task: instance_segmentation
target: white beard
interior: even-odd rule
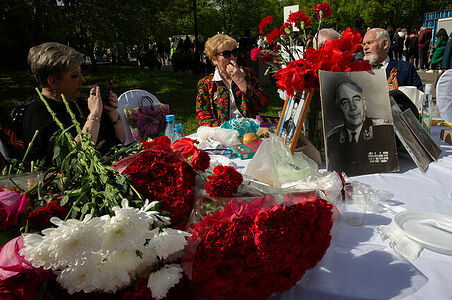
[[[368,62],[372,65],[374,65],[378,59],[378,55],[376,54],[372,54],[370,55],[366,55],[364,58],[364,60],[370,61]]]

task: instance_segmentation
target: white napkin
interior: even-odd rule
[[[388,240],[390,246],[395,252],[395,253],[404,257],[412,263],[419,255],[423,248],[420,244],[413,240],[408,237],[402,229],[396,225],[393,219],[389,225],[382,225],[377,227],[377,231],[380,235],[383,241]]]

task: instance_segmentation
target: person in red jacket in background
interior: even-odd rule
[[[418,38],[418,51],[419,55],[420,69],[424,69],[425,70],[429,68],[428,58],[428,54],[429,46],[432,36],[432,30],[424,27],[422,26],[419,33]]]

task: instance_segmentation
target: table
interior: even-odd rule
[[[382,241],[376,230],[377,226],[389,224],[394,213],[385,211],[377,213],[366,213],[364,226],[352,227],[341,221],[337,222],[332,231],[333,241],[322,261],[313,269],[306,272],[303,278],[291,289],[269,298],[286,300],[301,299],[378,299],[452,299],[452,256],[447,256],[424,249],[412,264],[403,259],[396,257],[388,243]],[[433,138],[443,151],[439,160],[430,164],[425,174],[422,174],[408,155],[400,155],[400,171],[396,173],[389,173],[358,176],[349,178],[372,186],[376,188],[394,193],[393,200],[401,202],[401,206],[410,210],[423,210],[441,213],[452,216],[452,146],[440,140],[439,135],[443,127],[433,126],[431,134]],[[249,161],[235,161],[244,167]]]

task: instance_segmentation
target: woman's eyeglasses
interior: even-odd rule
[[[232,50],[226,50],[218,53],[215,55],[221,55],[225,58],[229,59],[231,56],[232,54],[234,57],[238,57],[238,48],[236,48]]]

